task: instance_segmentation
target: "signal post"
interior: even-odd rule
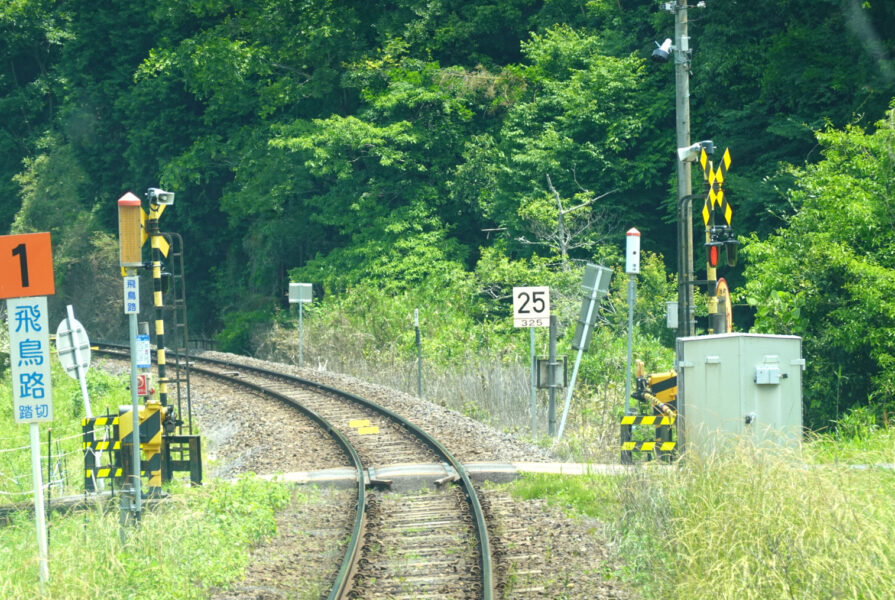
[[[35,233],[0,237],[0,298],[6,298],[10,346],[10,362],[12,378],[13,412],[15,423],[29,424],[36,533],[39,553],[39,578],[42,592],[49,580],[47,536],[40,458],[39,422],[52,422],[53,412],[47,296],[55,293],[50,233]]]
[[[141,477],[141,460],[139,438],[139,410],[137,356],[137,338],[138,328],[137,317],[140,305],[138,268],[143,266],[141,249],[143,241],[141,200],[129,191],[118,200],[120,265],[123,278],[124,294],[124,313],[128,316],[129,327],[131,412],[130,427],[126,427],[124,423],[119,423],[122,429],[136,430],[136,435],[131,435],[131,472],[129,485],[124,486],[128,493],[121,494],[121,522],[123,526],[130,518],[139,521],[142,506]],[[125,431],[119,437],[125,438]]]

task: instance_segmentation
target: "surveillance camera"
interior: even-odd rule
[[[657,47],[652,53],[651,57],[654,62],[664,63],[668,62],[672,48],[672,40],[668,37],[660,46],[656,41]]]
[[[699,155],[701,148],[701,144],[697,143],[687,147],[677,149],[678,158],[682,162],[694,162],[698,160]]]
[[[158,188],[149,188],[146,195],[150,203],[161,205],[173,205],[175,194]]]
[[[698,142],[688,147],[680,148],[676,149],[680,162],[695,162],[699,159],[700,151],[704,149],[710,156],[714,151],[714,143],[710,140],[703,140],[705,141]]]

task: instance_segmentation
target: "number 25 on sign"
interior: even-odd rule
[[[54,295],[55,291],[50,234],[46,233],[0,236],[0,299]]]
[[[514,327],[548,327],[550,314],[549,286],[537,286],[535,287],[513,287]]]

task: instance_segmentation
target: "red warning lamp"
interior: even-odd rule
[[[722,242],[710,241],[705,244],[707,252],[707,263],[710,268],[715,268],[718,266],[721,250],[725,244]]]

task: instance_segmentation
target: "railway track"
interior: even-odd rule
[[[309,380],[240,363],[204,358],[191,360],[190,369],[194,373],[220,380],[231,386],[242,386],[297,410],[295,418],[309,420],[332,438],[331,444],[340,449],[343,463],[355,469],[355,516],[344,556],[328,598],[391,599],[492,599],[496,587],[488,527],[480,499],[461,463],[440,443],[417,426],[384,407],[356,395]],[[429,489],[411,493],[390,493],[391,482],[375,477],[376,468],[384,466],[441,462],[448,474]],[[111,357],[123,357],[119,348],[103,346],[97,351]]]

